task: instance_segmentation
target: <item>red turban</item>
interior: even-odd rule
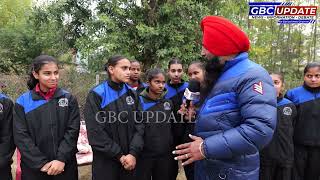
[[[203,38],[202,42],[204,47],[215,56],[225,56],[233,54],[237,54],[241,52],[246,52],[249,50],[250,44],[248,36],[237,26],[230,21],[222,17],[216,16],[208,16],[203,18],[201,22],[201,27],[203,34]]]

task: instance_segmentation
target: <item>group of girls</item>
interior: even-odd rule
[[[170,80],[166,81],[166,73],[159,69],[152,69],[146,74],[147,84],[140,82],[141,64],[137,61],[130,61],[122,56],[112,56],[104,66],[108,74],[108,79],[90,90],[86,102],[84,110],[89,142],[93,150],[92,176],[94,180],[105,179],[162,179],[176,179],[178,171],[178,165],[171,153],[175,145],[182,142],[185,135],[183,125],[172,125],[176,122],[183,124],[184,119],[176,113],[180,107],[184,91],[188,84],[182,80],[183,70],[182,64],[179,60],[175,59],[170,62],[168,72]],[[29,77],[27,84],[29,90],[21,95],[14,104],[6,95],[0,94],[0,178],[6,180],[11,180],[11,159],[16,147],[21,154],[21,180],[47,180],[78,179],[78,171],[76,159],[78,133],[79,135],[80,117],[78,104],[76,98],[66,90],[59,87],[59,63],[55,58],[47,55],[42,55],[35,58],[31,65]],[[160,122],[159,117],[145,118],[149,112],[158,112],[165,112]]]
[[[172,152],[177,145],[190,141],[189,134],[193,134],[194,118],[183,113],[186,107],[183,101],[183,94],[189,83],[183,80],[184,66],[178,59],[173,59],[169,62],[167,73],[157,68],[149,70],[146,74],[146,84],[141,81],[141,64],[137,61],[129,61],[126,57],[120,56],[110,57],[104,67],[108,74],[108,79],[90,90],[85,105],[84,112],[89,142],[93,150],[92,179],[97,180],[151,180],[175,180],[178,173],[178,161],[174,160]],[[80,122],[79,107],[76,99],[72,94],[58,86],[59,78],[59,65],[57,60],[50,56],[42,55],[35,58],[32,64],[27,85],[29,90],[20,96],[14,104],[5,94],[0,94],[0,176],[2,180],[11,180],[11,158],[16,147],[21,152],[21,162],[22,180],[62,180],[67,179],[78,180],[78,170],[76,161],[77,145]],[[304,69],[304,85],[288,91],[284,96],[284,79],[281,73],[270,73],[277,93],[278,107],[278,118],[277,127],[272,140],[261,152],[260,180],[318,179],[319,175],[318,165],[320,160],[320,134],[318,128],[320,124],[320,63],[310,63]],[[198,80],[203,86],[205,79],[205,65],[201,62],[195,61],[190,64],[187,70],[188,78]],[[192,164],[184,166],[187,179],[194,180],[194,168]],[[198,109],[197,104],[193,104],[195,115]],[[158,111],[163,113],[155,115]]]
[[[304,70],[304,82],[301,86],[288,90],[284,95],[284,76],[280,73],[271,73],[271,74],[277,94],[277,126],[272,140],[260,153],[261,166],[260,175],[260,180],[318,180],[320,176],[320,170],[319,166],[320,160],[320,130],[319,132],[320,122],[320,63],[316,62],[308,63]]]

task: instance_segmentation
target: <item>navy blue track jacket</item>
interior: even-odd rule
[[[58,87],[51,100],[46,100],[40,95],[33,90],[28,91],[19,97],[16,101],[14,109],[14,113],[13,130],[15,143],[21,154],[21,163],[32,169],[39,170],[48,162],[54,160],[58,160],[63,162],[73,164],[76,160],[75,156],[77,152],[77,142],[79,134],[80,122],[80,117],[78,104],[76,98],[68,92]]]

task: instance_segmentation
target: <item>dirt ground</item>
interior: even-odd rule
[[[91,180],[91,165],[87,165],[85,166],[79,166],[78,170],[79,172],[79,180]],[[181,165],[180,163],[179,174],[177,178],[177,180],[186,180],[183,168],[182,169]],[[14,154],[13,159],[14,161],[12,165],[12,169],[13,179],[15,179],[16,162],[16,154]]]
[[[91,180],[91,166],[89,165],[87,166],[85,166],[79,167],[79,180]],[[186,180],[183,169],[180,168],[178,178],[177,176],[177,180]]]

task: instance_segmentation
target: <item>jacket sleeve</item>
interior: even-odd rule
[[[129,154],[130,154],[136,157],[136,158],[138,157],[140,152],[142,151],[144,143],[144,137],[143,139],[144,133],[144,126],[145,128],[142,118],[142,110],[138,96],[135,92],[133,92],[135,96],[136,113],[135,114],[136,117],[134,118],[135,120],[135,132],[131,141],[130,144]]]
[[[2,98],[4,99],[0,101],[0,104],[2,104],[2,110],[0,113],[0,169],[6,166],[10,166],[12,156],[14,152],[15,148],[13,137],[12,121],[13,115],[13,104],[11,100],[6,98]]]
[[[49,161],[45,155],[40,151],[32,139],[29,134],[28,127],[26,121],[24,109],[20,104],[16,103],[14,107],[13,120],[13,129],[14,141],[22,156],[24,161],[29,165],[27,166],[33,169],[39,170]]]
[[[238,126],[218,134],[209,137],[204,140],[204,150],[206,157],[216,159],[228,159],[237,156],[247,154],[253,154],[260,150],[271,140],[276,124],[276,118],[277,114],[276,105],[276,93],[271,79],[267,72],[260,72],[252,73],[250,78],[243,78],[237,87],[238,105],[240,109],[240,113],[242,117],[242,123]],[[255,76],[251,77],[253,73]]]
[[[87,97],[85,107],[84,113],[87,130],[89,143],[92,147],[93,150],[96,151],[103,152],[108,157],[120,159],[120,158],[123,154],[121,147],[114,141],[109,136],[105,129],[105,123],[107,123],[105,118],[106,114],[104,114],[105,112],[100,106],[101,102],[101,98],[94,91],[90,91],[90,92]]]
[[[80,124],[80,115],[78,103],[75,97],[71,95],[70,97],[69,110],[69,116],[65,133],[63,138],[59,145],[57,155],[57,160],[64,162],[67,162],[74,157],[77,151],[77,142],[79,134]]]

